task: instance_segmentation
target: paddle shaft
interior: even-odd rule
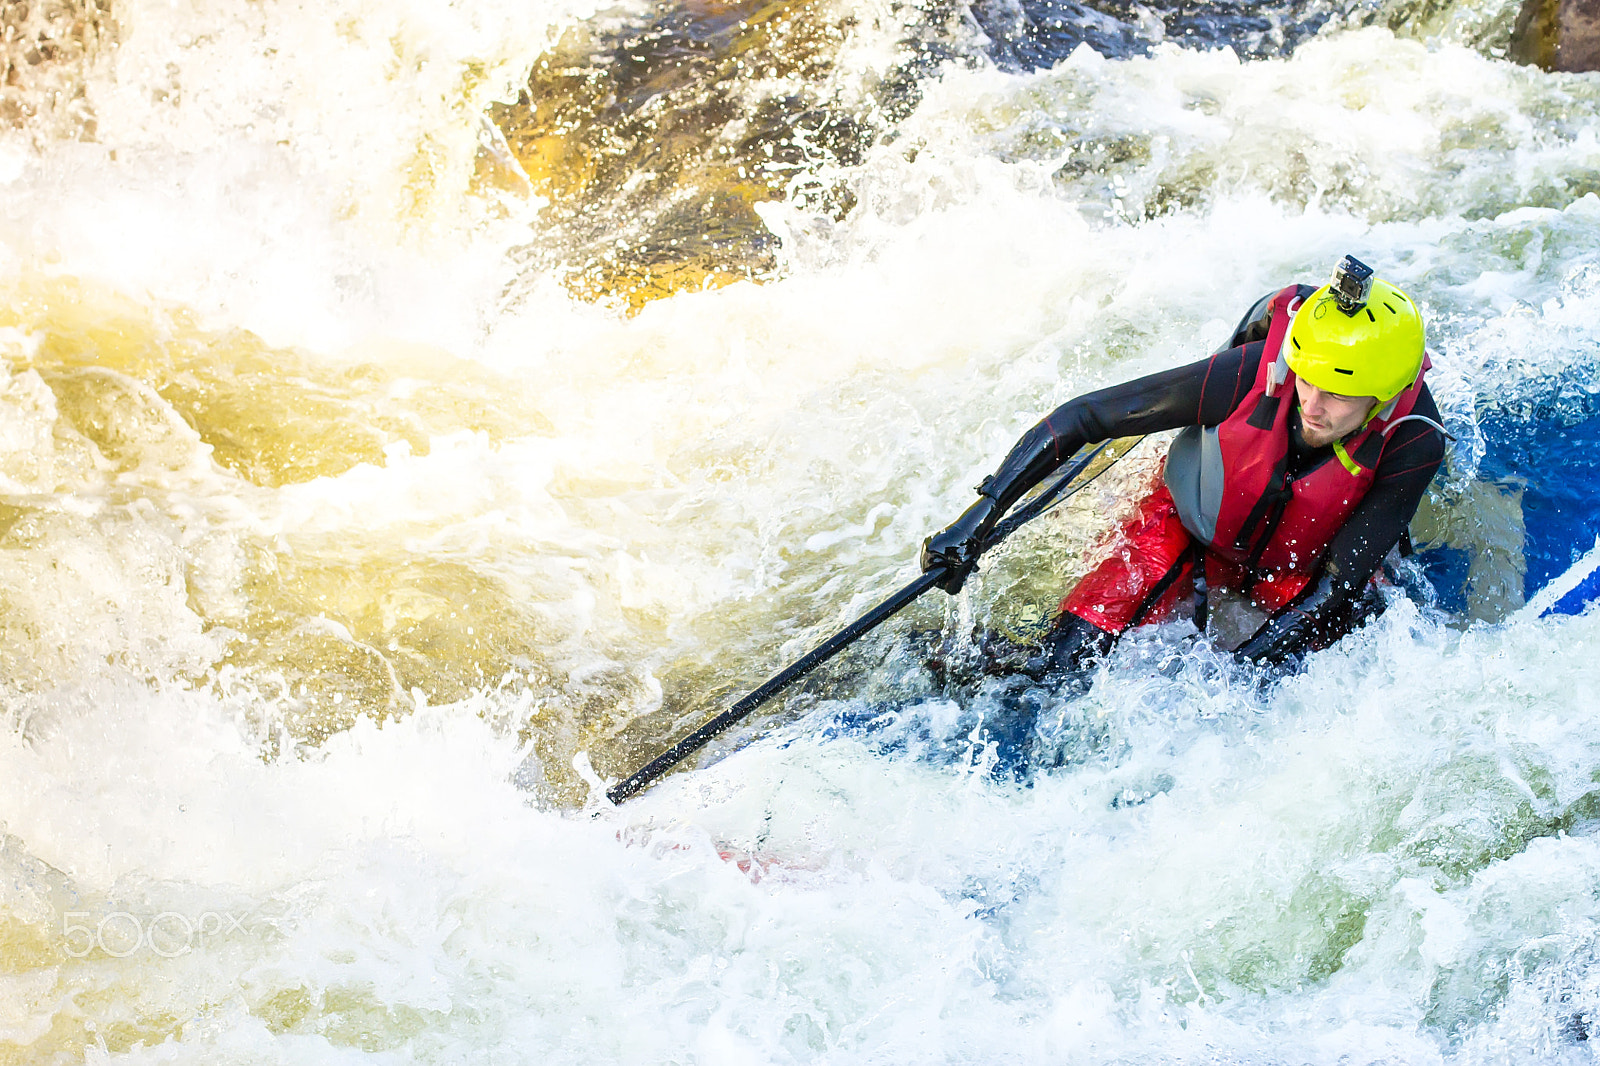
[[[607,796],[614,804],[635,794],[714,737],[737,722],[790,684],[804,676],[919,597],[945,575],[944,567],[925,572],[850,625],[837,633],[780,673],[684,738],[629,777],[607,791]]]
[[[614,804],[636,794],[689,755],[779,693],[920,597],[946,575],[946,567],[937,567],[922,574],[778,674],[679,741],[629,777],[606,791],[607,798]],[[1021,526],[1094,479],[1067,490],[1067,486],[1108,446],[1104,443],[1065,464],[1052,485],[1002,520],[985,540],[979,555],[992,549]]]

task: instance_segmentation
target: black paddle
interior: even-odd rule
[[[607,798],[615,804],[641,791],[689,755],[824,662],[910,604],[941,580],[947,570],[941,567],[926,571],[838,633],[681,740],[624,780],[606,791]],[[1016,530],[1097,478],[1111,463],[1077,485],[1068,487],[1111,443],[1104,442],[1076,456],[1062,467],[1052,482],[1000,521],[983,544],[979,555],[998,545]]]

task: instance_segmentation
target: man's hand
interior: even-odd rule
[[[1295,669],[1308,652],[1328,647],[1366,617],[1355,615],[1352,589],[1337,580],[1332,564],[1287,605],[1279,609],[1247,640],[1232,653],[1238,660],[1275,667]]]
[[[1234,651],[1235,658],[1241,661],[1276,667],[1295,666],[1317,642],[1316,616],[1292,605],[1273,615],[1247,640]]]
[[[971,571],[975,568],[982,549],[982,542],[992,530],[999,516],[996,502],[987,496],[983,496],[946,529],[924,541],[920,563],[924,572],[940,567],[946,568],[945,576],[939,581],[939,586],[951,595],[959,592]]]

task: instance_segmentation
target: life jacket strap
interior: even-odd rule
[[[1250,570],[1255,570],[1266,547],[1270,542],[1287,507],[1293,498],[1293,491],[1288,482],[1287,474],[1288,450],[1274,466],[1264,491],[1242,523],[1234,545],[1236,550],[1250,552],[1246,565]]]
[[[1206,546],[1197,538],[1192,541],[1190,553],[1194,592],[1194,624],[1199,633],[1204,635],[1207,629],[1209,609],[1209,593],[1206,577]]]
[[[1290,373],[1287,357],[1289,334],[1293,319],[1303,301],[1297,296],[1291,298],[1283,309],[1287,319],[1283,326],[1274,360],[1270,367],[1265,393],[1266,397],[1271,398],[1275,397],[1278,389],[1287,381]]]

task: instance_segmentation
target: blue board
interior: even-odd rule
[[[1534,595],[1519,614],[1546,617],[1553,615],[1573,615],[1583,612],[1600,594],[1600,537],[1593,547],[1581,557],[1564,573],[1551,581]]]
[[[1577,614],[1600,596],[1600,452],[1600,400],[1592,396],[1558,396],[1516,412],[1491,410],[1479,417],[1486,449],[1478,470],[1478,479],[1519,495],[1523,530],[1523,594],[1528,606],[1518,614]],[[1447,610],[1466,610],[1465,586],[1472,552],[1459,546],[1440,546],[1419,553],[1419,560]]]

